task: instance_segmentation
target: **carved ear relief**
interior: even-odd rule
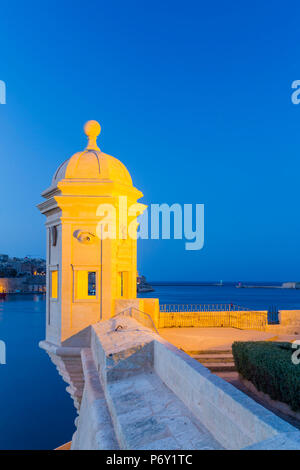
[[[80,243],[87,244],[91,244],[95,242],[96,238],[96,237],[93,233],[80,230],[77,230],[73,232],[74,239],[75,237]]]

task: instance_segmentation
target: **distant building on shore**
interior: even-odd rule
[[[296,289],[300,289],[300,282],[285,282],[282,284],[282,288]]]
[[[148,284],[145,276],[141,276],[137,275],[137,293],[141,293],[152,292],[154,291],[153,287],[149,284]]]
[[[42,258],[36,258],[30,257],[20,258],[14,257],[10,258],[7,254],[0,254],[0,293],[17,293],[40,292],[46,292],[46,261]]]
[[[29,277],[25,277],[5,278],[0,278],[0,293],[35,293],[39,292],[44,293],[46,292],[46,288],[45,277],[39,276],[33,276]]]

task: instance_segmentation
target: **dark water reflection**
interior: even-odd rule
[[[38,347],[38,343],[45,336],[45,297],[41,295],[11,295],[4,301],[0,299],[0,339],[6,342],[6,365],[0,365],[0,449],[52,449],[70,440],[74,431],[74,420],[77,415],[71,398],[65,390],[67,385],[59,375],[46,353]]]

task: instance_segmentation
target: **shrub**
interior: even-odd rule
[[[292,348],[291,343],[269,342],[234,342],[232,346],[233,355],[236,367],[241,376],[253,383],[257,389],[269,395],[273,400],[277,400],[288,404],[293,411],[300,411],[300,364],[296,365],[292,363],[292,355],[296,350]]]

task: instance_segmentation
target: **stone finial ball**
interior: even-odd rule
[[[91,120],[87,122],[86,123],[84,126],[84,130],[85,134],[89,137],[96,137],[100,134],[101,130],[101,126],[100,125],[97,121],[93,120]]]

